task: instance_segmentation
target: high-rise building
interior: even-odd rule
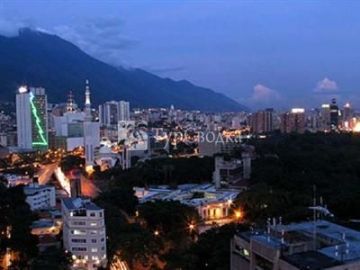
[[[126,101],[120,101],[119,104],[119,121],[129,121],[130,119],[130,103]]]
[[[304,133],[305,131],[305,125],[306,121],[305,114],[305,110],[302,108],[294,108],[289,112],[283,113],[281,116],[281,129],[280,127],[281,132],[286,133],[293,133],[291,132],[300,133]]]
[[[110,126],[117,125],[119,120],[119,102],[115,101],[109,101],[101,105],[99,105],[99,118],[101,126],[105,126],[109,127]]]
[[[85,118],[83,124],[84,145],[85,151],[85,157],[86,165],[92,165],[94,164],[95,156],[95,148],[99,146],[100,142],[100,126],[99,122],[94,122],[91,113],[90,89],[88,79],[87,81],[86,79],[85,100],[85,106],[84,110],[85,114]]]
[[[346,121],[350,121],[352,119],[353,115],[353,111],[350,103],[346,103],[344,106],[343,111],[343,120]]]
[[[100,142],[100,127],[99,122],[96,122],[84,121],[84,137],[85,157],[86,165],[92,165],[94,164],[95,156],[95,151],[98,146],[99,148]]]
[[[331,130],[335,130],[338,129],[339,123],[339,109],[336,103],[336,99],[334,98],[331,103],[330,108],[330,126]]]
[[[17,126],[18,147],[30,149],[34,148],[37,149],[46,149],[48,146],[48,141],[47,98],[44,88],[38,88],[22,86],[20,87],[16,96],[16,104]]]
[[[99,117],[101,126],[112,127],[110,126],[115,126],[117,125],[119,121],[129,121],[130,119],[130,106],[129,102],[123,101],[109,101],[99,106]]]
[[[323,104],[321,105],[320,116],[320,129],[323,131],[329,131],[330,129],[330,104]]]
[[[320,110],[317,108],[316,108],[309,110],[306,114],[306,127],[308,131],[312,132],[316,132],[320,130],[321,125],[320,121],[321,119],[320,114]]]
[[[67,198],[62,200],[63,232],[63,240],[64,248],[72,254],[73,258],[73,265],[74,269],[83,269],[94,270],[100,267],[106,267],[107,258],[106,253],[106,234],[104,218],[104,210],[99,207],[88,199],[78,198]]]
[[[266,133],[270,132],[274,130],[274,111],[271,107],[267,109],[262,111],[258,111],[251,115],[250,121],[250,125],[252,132],[257,134]]]

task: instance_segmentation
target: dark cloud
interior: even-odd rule
[[[106,18],[97,18],[88,23],[73,25],[60,25],[53,28],[53,32],[63,38],[72,42],[88,53],[104,61],[115,65],[119,65],[123,64],[121,58],[121,51],[131,49],[139,45],[139,41],[130,38],[122,34],[122,30],[124,23],[122,20],[111,17]]]
[[[111,64],[118,65],[126,64],[122,62],[122,51],[131,49],[139,45],[139,41],[135,40],[123,35],[123,28],[125,24],[123,20],[113,17],[105,17],[101,18],[94,18],[90,21],[83,23],[58,25],[50,28],[39,25],[32,20],[28,19],[15,20],[7,18],[0,18],[0,35],[8,36],[8,37],[17,35],[20,28],[28,27],[42,32],[55,34],[73,43],[89,54]]]
[[[19,32],[19,29],[26,27],[35,28],[34,26],[34,22],[32,20],[28,19],[14,20],[9,18],[3,17],[2,18],[0,13],[0,35],[1,35],[9,37],[17,36]]]

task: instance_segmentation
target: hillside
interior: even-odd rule
[[[187,81],[176,81],[160,77],[140,69],[115,68],[90,56],[71,43],[57,36],[35,31],[28,29],[22,29],[17,37],[8,37],[0,36],[0,101],[14,101],[16,90],[20,84],[45,87],[49,98],[49,102],[65,102],[67,93],[72,90],[76,100],[79,104],[83,103],[84,80],[89,79],[91,87],[92,99],[97,104],[110,100],[129,100],[134,107],[169,107],[172,103],[176,108],[187,109],[196,109],[206,111],[237,111],[246,110],[246,108],[224,95],[205,88],[194,85]]]

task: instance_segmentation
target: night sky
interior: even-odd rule
[[[211,1],[163,0],[96,1],[92,0],[34,1],[0,0],[0,33],[8,36],[15,35],[18,28],[26,26],[57,34],[74,43],[91,55],[114,65],[142,68],[161,76],[177,79],[186,79],[196,84],[208,87],[225,94],[246,105],[254,107],[273,106],[283,108],[290,106],[315,106],[334,97],[338,98],[340,104],[349,101],[360,108],[360,1],[235,1],[227,0]]]

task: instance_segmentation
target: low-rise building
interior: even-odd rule
[[[63,230],[63,240],[64,248],[73,254],[74,263],[73,267],[76,269],[86,269],[91,270],[106,266],[107,259],[106,252],[106,234],[104,218],[104,210],[93,203],[89,199],[79,198],[67,198],[62,200]]]
[[[251,170],[251,158],[249,154],[244,152],[241,159],[228,158],[227,160],[224,156],[215,156],[215,163],[213,175],[213,182],[218,189],[222,186],[228,186],[232,184],[235,184],[242,180],[247,180],[250,178]]]
[[[7,188],[8,187],[14,187],[18,185],[27,185],[31,184],[33,180],[27,175],[8,174],[3,174],[1,175],[5,180]]]
[[[360,269],[360,232],[327,221],[319,220],[315,222],[306,222],[287,225],[279,224],[268,225],[267,230],[263,231],[252,231],[239,233],[235,235],[231,242],[231,270],[253,270],[257,269],[286,270],[351,270]]]
[[[55,207],[56,203],[55,188],[54,186],[44,185],[40,185],[36,183],[34,183],[24,187],[24,193],[26,197],[26,201],[29,205],[32,211],[34,211],[42,209],[47,209]]]
[[[51,235],[55,236],[59,234],[60,232],[60,226],[57,225],[54,220],[50,219],[41,219],[33,222],[31,226],[31,234],[34,235],[38,236],[45,235]]]
[[[207,221],[216,222],[229,217],[232,202],[240,192],[239,190],[229,189],[223,189],[219,190],[213,185],[209,183],[207,184],[188,184],[180,185],[175,190],[167,186],[160,186],[148,188],[143,188],[135,187],[135,195],[139,198],[140,203],[144,203],[148,201],[164,200],[171,201],[178,201],[186,205],[193,207],[198,211],[199,215],[205,222]]]

